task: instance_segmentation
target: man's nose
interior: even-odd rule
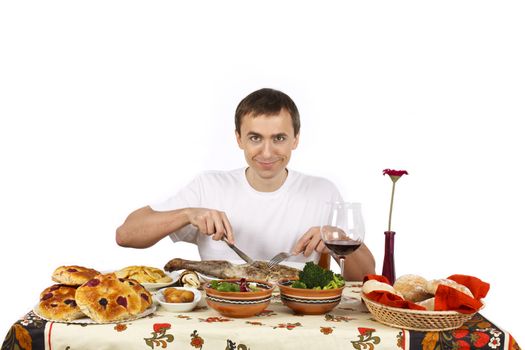
[[[272,149],[273,145],[272,144],[270,141],[267,141],[263,143],[263,147],[262,152],[263,157],[268,158],[272,156]]]

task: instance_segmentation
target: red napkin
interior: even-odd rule
[[[364,294],[366,297],[371,300],[387,306],[409,309],[418,310],[426,310],[426,308],[409,301],[404,300],[403,298],[397,295],[387,291],[382,291],[379,290]],[[385,283],[390,284],[387,278],[383,276],[379,275],[373,275],[372,274],[364,276],[364,282],[371,280],[376,280]]]
[[[363,280],[363,283],[369,280],[376,280],[380,282],[386,283],[390,285],[392,285],[392,284],[385,276],[372,274],[369,274],[365,276]]]
[[[484,304],[479,300],[486,296],[490,288],[489,284],[473,276],[459,275],[452,275],[447,278],[467,287],[472,292],[473,297],[463,293],[451,287],[444,285],[439,285],[436,291],[435,298],[435,310],[440,311],[451,310],[467,314],[473,313],[479,310]]]

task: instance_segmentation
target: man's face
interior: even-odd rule
[[[299,134],[295,137],[291,117],[288,111],[283,109],[276,115],[261,115],[254,117],[251,115],[245,115],[241,121],[240,134],[236,132],[237,141],[239,146],[244,152],[245,158],[249,166],[255,173],[256,178],[261,181],[276,179],[283,174],[291,156],[291,152],[298,146]]]

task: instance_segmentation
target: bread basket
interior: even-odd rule
[[[460,327],[467,321],[473,317],[475,313],[469,314],[465,314],[454,311],[436,311],[416,310],[397,308],[388,306],[372,301],[362,294],[361,296],[367,307],[376,320],[386,325],[398,328],[421,331],[439,331],[455,329]]]

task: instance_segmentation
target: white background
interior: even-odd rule
[[[289,166],[295,170],[327,177],[336,183],[347,200],[362,201],[367,225],[367,241],[377,260],[377,272],[381,272],[391,181],[380,173],[384,168],[405,169],[411,174],[398,181],[392,227],[396,234],[396,266],[398,275],[412,272],[432,279],[458,273],[474,275],[492,284],[483,314],[524,343],[522,290],[525,286],[522,270],[525,200],[523,151],[525,147],[522,122],[525,112],[525,5],[520,1],[451,1],[434,2],[408,1],[339,2],[271,1],[256,3],[241,1],[144,2],[130,1],[98,1],[0,2],[0,253],[2,272],[0,331],[5,334],[13,322],[36,303],[40,291],[51,284],[50,273],[61,264],[78,264],[105,270],[138,263],[161,267],[173,257],[198,258],[195,247],[166,240],[147,250],[119,248],[114,241],[115,229],[131,211],[176,191],[202,170],[243,167],[244,159],[234,140],[233,112],[240,99],[257,88],[271,87],[283,90],[296,101],[302,116],[301,140]]]

